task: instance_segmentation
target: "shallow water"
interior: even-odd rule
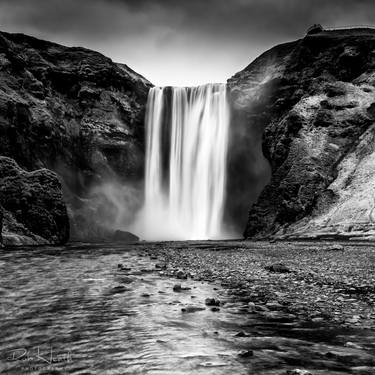
[[[231,296],[221,286],[192,280],[182,280],[183,286],[190,290],[174,292],[172,286],[181,281],[161,275],[155,267],[161,260],[146,255],[147,243],[131,247],[115,246],[72,245],[67,247],[5,250],[0,251],[0,302],[0,373],[11,374],[246,374],[283,374],[287,369],[305,368],[316,374],[375,374],[375,336],[373,331],[347,330],[319,325],[309,325],[286,319],[265,320],[261,315],[244,313],[244,306],[231,302]],[[207,297],[220,299],[224,304],[217,313],[203,304]],[[206,309],[188,313],[180,311],[187,306],[198,306]],[[117,263],[122,263],[128,270],[118,271]],[[253,350],[253,355],[241,356],[242,351]],[[354,343],[355,349],[343,345],[348,342]],[[235,336],[243,331],[245,337]]]

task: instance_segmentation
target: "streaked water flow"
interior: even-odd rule
[[[141,243],[125,250],[123,245],[96,246],[92,245],[53,248],[0,250],[0,373],[12,375],[28,374],[33,375],[61,374],[88,375],[148,374],[153,375],[238,375],[253,374],[276,375],[284,374],[289,369],[301,366],[316,374],[373,374],[374,335],[367,330],[354,331],[334,330],[324,326],[305,326],[295,318],[284,322],[267,320],[259,313],[249,313],[247,302],[232,302],[230,291],[223,290],[219,284],[210,284],[191,279],[177,280],[166,276],[154,266],[165,262],[165,247],[196,246],[200,249],[200,243],[153,243]],[[215,298],[221,301],[220,311],[212,311],[205,303],[205,298]],[[342,346],[347,340],[355,343],[363,349],[352,349]],[[190,289],[177,292],[172,288],[177,282]],[[181,309],[191,306],[200,307],[199,311],[184,313]],[[238,354],[253,349],[253,356],[243,357]],[[336,357],[326,357],[326,352],[339,353]],[[125,264],[126,270],[118,270],[117,263]],[[211,241],[204,246],[219,246]],[[246,332],[244,336],[238,336],[238,332]]]
[[[226,166],[228,139],[229,113],[225,84],[208,84],[203,86],[187,88],[181,87],[152,88],[149,94],[146,118],[147,145],[146,150],[145,205],[142,214],[142,228],[138,229],[142,237],[149,240],[162,239],[204,239],[224,237],[223,218],[223,211],[225,198]]]

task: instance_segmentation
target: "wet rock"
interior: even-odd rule
[[[182,289],[181,284],[175,284],[173,287],[173,291],[178,292],[180,292]]]
[[[343,246],[339,244],[335,244],[335,245],[330,246],[326,248],[326,251],[344,251],[344,246]]]
[[[249,337],[251,336],[243,331],[241,331],[240,333],[239,331],[236,335],[235,333],[235,337]]]
[[[119,282],[127,284],[129,284],[133,282],[134,282],[134,278],[125,276],[120,276],[122,277],[118,278]]]
[[[175,273],[177,274],[175,275],[177,279],[187,279],[188,277],[187,273],[183,272],[185,271],[179,270]]]
[[[248,302],[248,306],[249,312],[255,312],[256,310],[256,304],[253,302]]]
[[[141,273],[153,273],[155,270],[154,269],[142,268],[140,270]]]
[[[180,310],[184,313],[193,313],[198,311],[202,311],[205,310],[205,307],[199,306],[187,306],[183,308]]]
[[[120,230],[116,230],[114,234],[113,235],[112,240],[115,242],[119,242],[130,243],[137,242],[139,241],[139,237],[129,232]]]
[[[283,308],[283,304],[282,306],[279,302],[275,301],[270,301],[268,302],[267,302],[265,306],[269,309],[272,310],[279,310]]]
[[[289,322],[297,318],[296,317],[294,314],[291,314],[278,311],[265,311],[267,312],[262,312],[261,315],[264,319],[277,322]]]
[[[343,345],[346,347],[356,349],[360,349],[360,350],[364,348],[360,345],[356,343],[351,342],[347,342]]]
[[[213,298],[206,298],[205,300],[205,304],[208,306],[220,306],[220,300]]]
[[[257,304],[254,306],[254,310],[260,312],[267,312],[269,311],[268,307],[267,307],[263,305]]]
[[[286,371],[286,375],[313,375],[312,373],[306,370],[300,369],[296,369],[292,370],[288,370]]]
[[[120,263],[120,264],[117,265],[118,270],[123,271],[131,271],[131,268],[127,267]]]
[[[287,266],[282,263],[276,263],[265,267],[266,270],[270,272],[277,273],[290,273],[291,271]]]
[[[251,350],[245,350],[243,351],[242,351],[237,355],[241,358],[248,358],[253,356],[254,354],[255,353]]]
[[[355,315],[350,318],[346,319],[346,322],[351,323],[358,323],[361,319],[362,318],[358,315]]]
[[[173,291],[176,292],[187,291],[192,289],[189,287],[184,287],[180,285],[182,284],[175,284],[173,287]]]
[[[111,289],[111,294],[114,294],[126,292],[128,289],[125,287],[121,285],[119,286],[117,286]]]
[[[330,359],[333,359],[347,362],[355,358],[355,354],[349,348],[345,350],[345,348],[340,349],[340,348],[337,350],[333,350],[326,353],[325,356]]]

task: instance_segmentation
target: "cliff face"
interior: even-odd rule
[[[373,235],[375,228],[374,200],[375,186],[375,175],[373,171],[375,164],[375,31],[366,29],[323,32],[306,36],[301,40],[277,46],[262,55],[246,68],[228,80],[233,108],[237,116],[244,118],[249,132],[255,127],[263,130],[262,145],[263,152],[271,167],[271,180],[264,188],[257,200],[251,207],[244,235],[249,238],[266,237],[272,235],[280,237],[327,237],[341,235],[349,237]]]
[[[101,232],[98,207],[93,205],[97,200],[92,197],[92,188],[98,189],[104,181],[137,182],[143,174],[144,157],[143,152],[144,110],[150,83],[125,65],[117,64],[100,54],[83,48],[70,48],[19,34],[0,33],[0,154],[12,158],[23,168],[29,171],[36,169],[45,168],[55,171],[61,178],[72,222],[73,238],[85,239]]]

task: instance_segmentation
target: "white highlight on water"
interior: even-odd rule
[[[225,84],[208,84],[203,86],[187,88],[182,87],[164,88],[155,87],[151,89],[148,98],[146,118],[146,162],[145,185],[145,203],[143,211],[143,229],[141,235],[146,240],[185,240],[223,238],[223,214],[225,199],[226,165],[228,141],[229,113]]]

